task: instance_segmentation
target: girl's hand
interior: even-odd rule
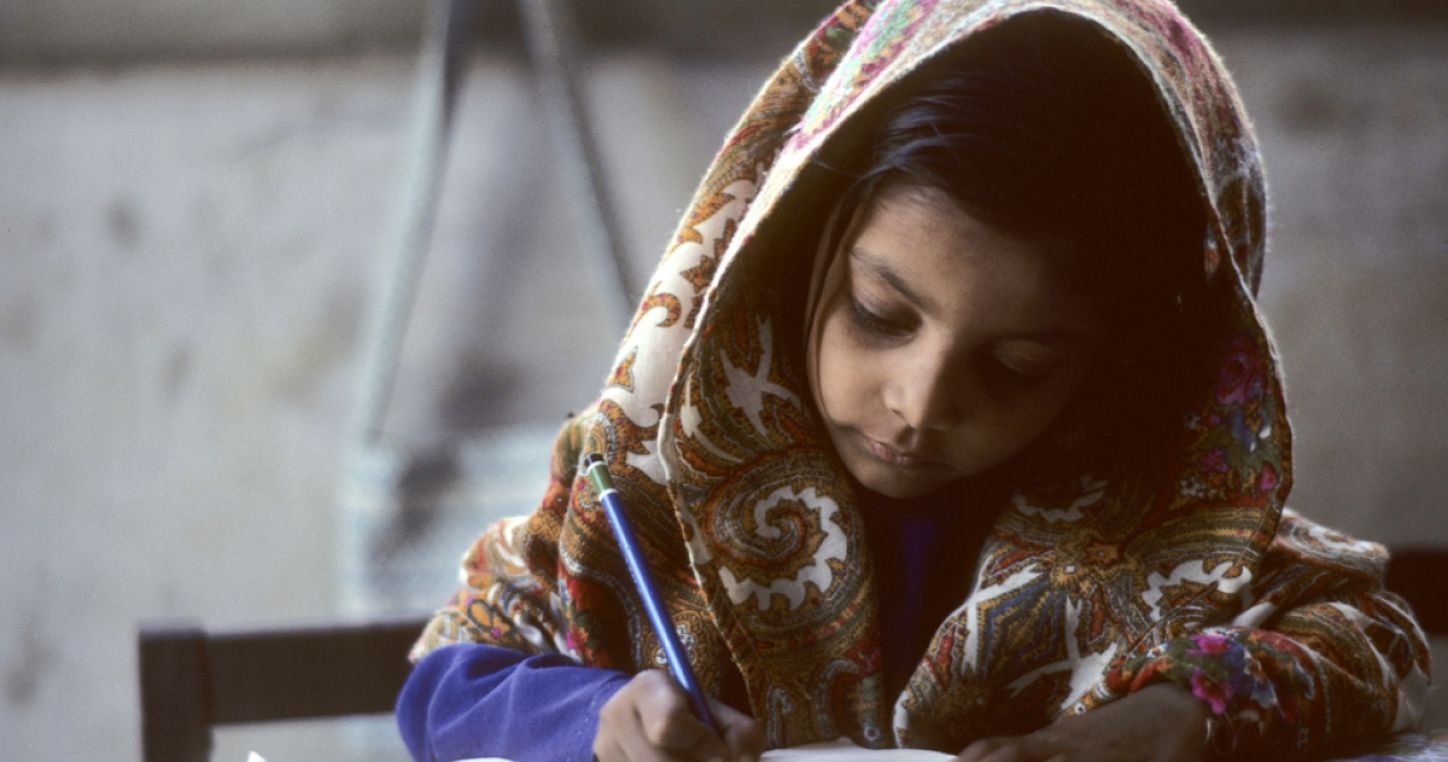
[[[1207,758],[1206,733],[1207,707],[1178,685],[1163,683],[1153,685],[1086,714],[1067,717],[1035,732],[1020,736],[981,739],[969,745],[956,759],[960,762],[1199,762]]]
[[[594,755],[599,762],[673,760],[717,760],[731,762],[755,762],[763,749],[763,735],[757,723],[747,716],[710,698],[710,708],[723,733],[722,739],[693,715],[688,698],[665,672],[651,668],[637,674],[603,706],[593,748]]]

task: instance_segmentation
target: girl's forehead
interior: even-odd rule
[[[847,249],[851,269],[866,284],[921,311],[923,315],[949,321],[983,321],[1031,334],[1070,332],[1071,327],[1094,322],[1094,314],[1068,278],[1048,243],[1012,235],[977,219],[942,192],[928,187],[913,187],[884,193],[869,203]]]

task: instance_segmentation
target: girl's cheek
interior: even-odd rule
[[[836,326],[837,330],[825,335],[827,342],[820,350],[820,387],[831,416],[841,422],[850,422],[869,407],[871,396],[879,390],[882,365],[877,354],[855,345],[850,339],[848,326]]]

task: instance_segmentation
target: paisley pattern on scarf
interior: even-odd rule
[[[452,605],[439,612],[413,651],[415,658],[444,643],[473,641],[569,655],[585,664],[635,671],[663,663],[601,510],[576,464],[593,452],[605,457],[702,685],[719,695],[742,676],[743,694],[731,697],[764,723],[771,745],[796,745],[848,735],[867,747],[922,746],[957,752],[975,738],[1030,731],[1068,713],[1084,712],[1156,681],[1175,681],[1206,702],[1215,716],[1212,742],[1222,749],[1305,754],[1327,742],[1405,727],[1421,709],[1429,664],[1424,638],[1401,600],[1381,590],[1384,551],[1319,527],[1283,508],[1291,483],[1291,441],[1274,349],[1252,302],[1265,249],[1265,194],[1255,142],[1234,88],[1210,47],[1172,5],[1158,0],[849,1],[802,43],[756,97],[717,155],[646,291],[599,401],[564,427],[553,454],[550,486],[532,516],[498,522],[473,545],[463,564],[465,584]],[[853,490],[810,405],[802,358],[779,306],[779,274],[791,259],[810,255],[781,232],[812,203],[804,178],[816,160],[849,149],[852,119],[930,59],[948,55],[980,31],[1035,11],[1065,13],[1095,24],[1141,63],[1197,172],[1211,227],[1204,232],[1203,267],[1214,283],[1210,338],[1200,350],[1212,375],[1188,417],[1152,453],[1107,473],[1079,473],[1020,484],[1001,506],[968,506],[1000,514],[981,552],[970,593],[942,623],[900,696],[885,695],[874,577]]]

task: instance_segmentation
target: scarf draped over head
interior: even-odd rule
[[[429,626],[413,655],[445,643],[467,641],[566,654],[586,664],[632,671],[664,663],[605,518],[577,464],[595,452],[606,460],[701,684],[760,719],[773,746],[849,737],[868,746],[929,745],[956,752],[975,737],[1031,730],[1067,713],[1083,712],[1153,680],[1227,679],[1191,659],[1192,638],[1216,632],[1226,647],[1262,654],[1256,628],[1305,597],[1336,587],[1374,589],[1385,559],[1381,548],[1327,532],[1283,510],[1291,479],[1290,437],[1276,358],[1253,301],[1265,254],[1264,185],[1256,144],[1235,89],[1212,49],[1172,5],[1161,0],[860,0],[844,4],[799,45],[762,89],[717,154],[652,279],[596,404],[567,424],[555,445],[549,487],[537,512],[489,527],[465,559],[466,586]],[[965,598],[942,623],[901,695],[886,695],[872,566],[854,492],[809,401],[796,314],[781,316],[781,305],[804,296],[817,236],[830,209],[819,159],[857,149],[859,127],[891,90],[926,63],[964,47],[980,31],[1035,12],[1065,14],[1093,24],[1138,64],[1180,140],[1207,215],[1200,257],[1211,295],[1209,337],[1199,349],[1207,377],[1179,423],[1149,456],[1110,473],[1080,473],[1017,487],[1002,505],[961,507],[998,513]],[[1404,721],[1413,703],[1383,687],[1426,665],[1420,651],[1399,649],[1393,657],[1337,655],[1383,704],[1356,717],[1311,715],[1310,735],[1287,745],[1302,748],[1329,732]],[[1262,693],[1223,684],[1207,691],[1232,743],[1273,742],[1282,713],[1252,723],[1238,718]],[[1294,622],[1318,646],[1347,626],[1325,613]],[[1288,656],[1266,668],[1304,669],[1297,646],[1285,639],[1270,644]],[[1330,681],[1315,672],[1272,685],[1328,690]],[[1300,718],[1330,697],[1291,696]],[[1394,625],[1410,638],[1417,630],[1405,613]],[[1307,563],[1277,568],[1278,556]]]

